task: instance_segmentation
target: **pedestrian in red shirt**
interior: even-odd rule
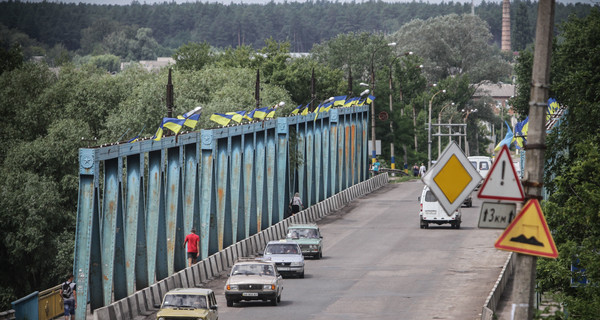
[[[191,232],[191,233],[186,236],[183,245],[185,249],[186,242],[187,243],[187,247],[188,267],[189,267],[196,263],[199,255],[199,244],[200,238],[196,233],[196,229],[192,227]]]

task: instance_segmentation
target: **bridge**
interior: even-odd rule
[[[312,206],[366,180],[368,176],[367,134],[368,106],[333,109],[320,115],[284,117],[259,122],[164,137],[159,141],[150,140],[80,149],[79,186],[74,273],[78,287],[77,294],[78,301],[88,301],[92,311],[130,296],[185,269],[186,259],[182,244],[186,234],[194,227],[199,230],[201,258],[205,259],[284,220],[291,194],[298,191],[307,207]],[[86,315],[86,303],[79,303],[76,310],[76,318],[83,319]]]

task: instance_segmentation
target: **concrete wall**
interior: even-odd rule
[[[513,256],[515,255],[511,252],[505,263],[501,272],[483,307],[481,319],[484,320],[490,320],[494,319],[494,314],[496,310],[507,283],[512,276],[514,272],[514,261]]]

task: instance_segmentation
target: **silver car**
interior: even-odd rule
[[[278,273],[274,263],[266,261],[243,258],[237,261],[232,268],[225,285],[224,292],[228,307],[232,307],[234,304],[243,300],[254,300],[271,301],[271,304],[275,306],[281,301],[281,295],[283,288],[282,276]]]
[[[294,275],[304,279],[304,259],[301,248],[295,241],[289,240],[279,240],[268,242],[263,254],[263,260],[275,262],[278,272],[283,275]]]

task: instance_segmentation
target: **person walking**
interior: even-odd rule
[[[61,289],[61,297],[63,298],[64,312],[65,320],[75,320],[75,309],[77,305],[76,290],[76,285],[73,280],[74,280],[74,274],[68,274],[67,281],[62,284]]]
[[[290,204],[289,206],[291,210],[291,215],[293,215],[301,211],[301,209],[304,209],[301,198],[300,197],[298,192],[296,192],[294,196],[290,202]]]
[[[377,158],[375,158],[375,162],[374,162],[372,167],[373,175],[378,175],[379,171],[381,165]]]
[[[197,258],[199,257],[199,243],[200,239],[199,237],[196,233],[196,229],[192,227],[191,232],[191,233],[186,236],[183,245],[185,249],[186,242],[187,244],[187,251],[188,263],[188,267],[190,267],[197,262]]]
[[[424,164],[425,163],[421,163],[421,165],[419,169],[419,176],[422,177],[424,176],[426,172],[426,168]]]
[[[418,163],[415,163],[412,169],[413,175],[415,177],[417,177],[419,173],[419,168],[417,164]]]

